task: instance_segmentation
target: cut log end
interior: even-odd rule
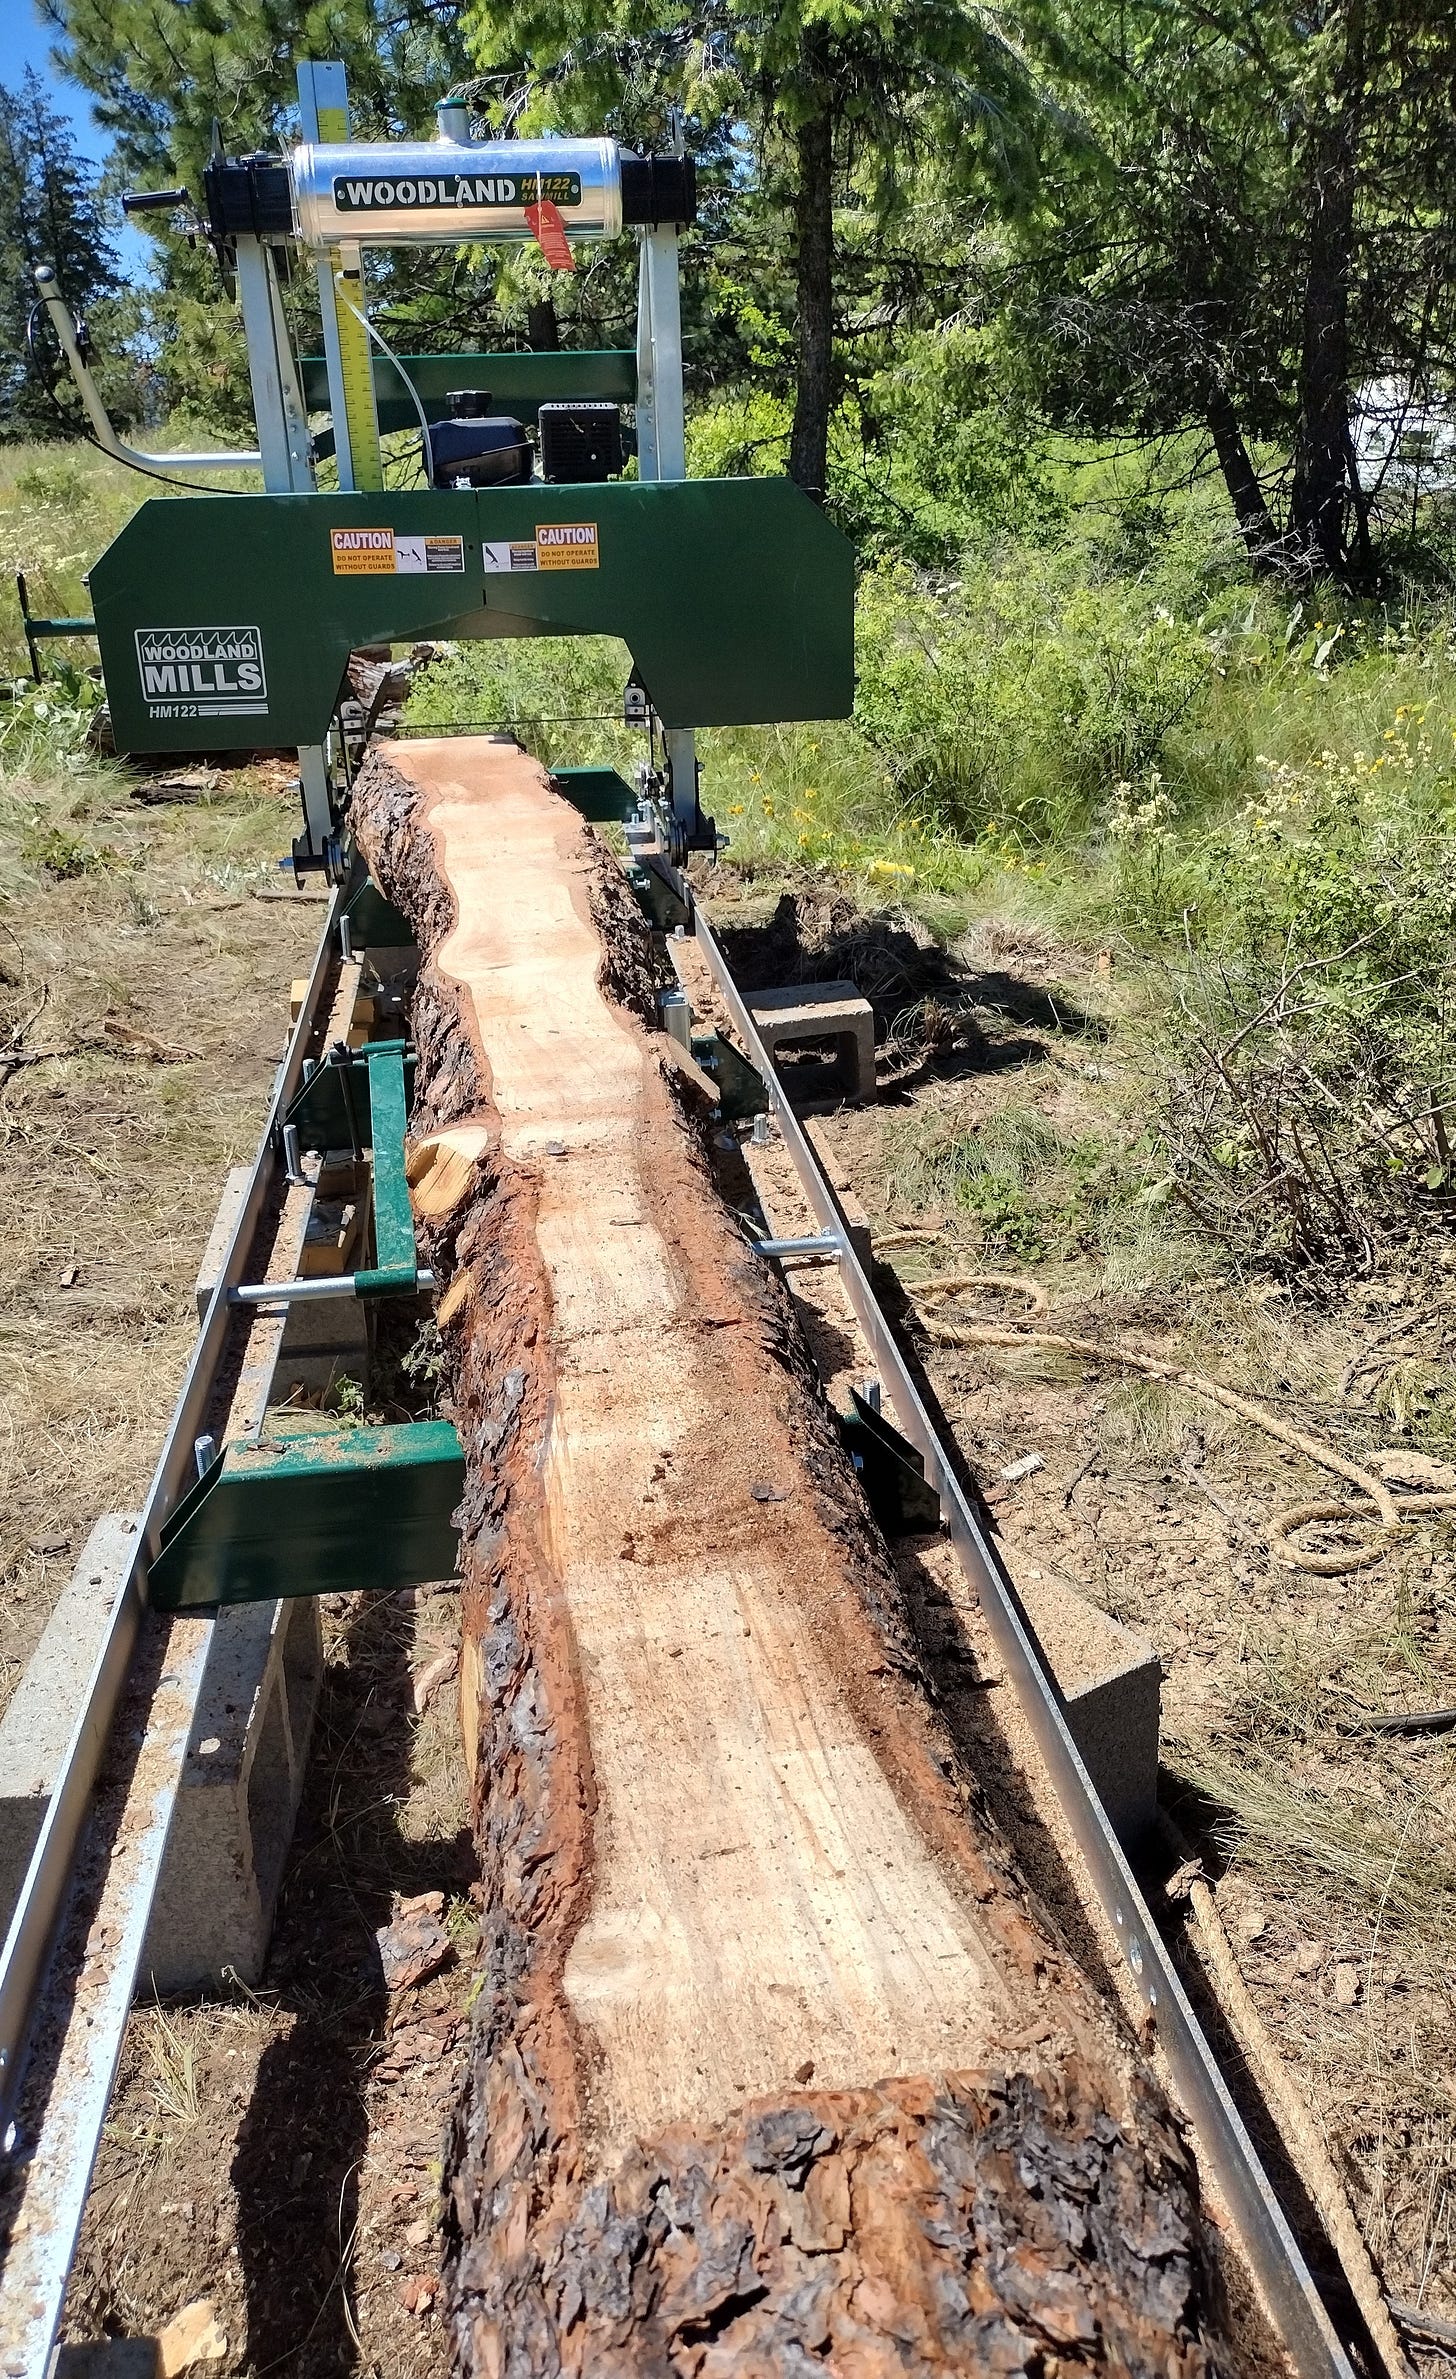
[[[451,2312],[460,2367],[481,2379],[647,2374],[1142,2371],[1181,2375],[1254,2366],[1231,2342],[1194,2170],[1173,2119],[1131,2046],[1048,1931],[925,1693],[897,1584],[826,1412],[781,1286],[746,1246],[707,1172],[698,1099],[659,1063],[651,1020],[662,958],[616,867],[534,764],[510,748],[465,739],[378,751],[356,785],[354,823],[375,878],[419,932],[416,1212],[433,1263],[465,1469],[461,1694],[486,1903],[476,2045],[450,2153]]]

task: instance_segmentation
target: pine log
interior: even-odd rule
[[[1171,2379],[1240,2367],[1188,2146],[1141,2057],[1051,1933],[936,1713],[890,1563],[834,1432],[781,1285],[747,1244],[713,1179],[698,1098],[674,1074],[653,1021],[663,959],[614,861],[529,759],[502,743],[461,739],[380,748],[355,787],[354,827],[377,883],[415,923],[423,960],[413,1028],[420,1055],[411,1163],[464,1449],[462,1710],[486,1903],[472,2063],[448,2159],[447,2296],[458,2367],[475,2379],[673,2375],[1138,2372]]]

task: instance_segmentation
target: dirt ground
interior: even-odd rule
[[[443,2333],[436,2315],[443,2136],[465,2064],[472,1992],[475,1864],[465,1804],[452,1655],[458,1643],[456,1592],[445,1586],[391,1598],[333,1597],[326,1608],[327,1667],[306,1792],[263,1987],[219,2002],[138,2011],[131,2021],[67,2309],[68,2336],[154,2334],[189,2303],[209,2298],[227,2349],[207,2367],[220,2373],[431,2379],[445,2368]],[[379,1936],[414,1914],[449,1937],[443,1965],[414,1981],[387,1982]]]
[[[274,860],[295,829],[284,769],[272,765],[213,779],[211,790],[144,802],[145,780],[93,772],[66,785],[8,786],[0,814],[0,1707],[7,1700],[100,1510],[135,1508],[145,1490],[197,1326],[193,1286],[228,1166],[251,1157],[289,1025],[289,979],[310,965],[323,911],[317,898],[294,899]]]

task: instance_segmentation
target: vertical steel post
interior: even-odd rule
[[[641,234],[639,277],[637,426],[639,476],[645,480],[680,480],[686,477],[685,422],[677,228],[671,225],[646,227]],[[695,734],[691,728],[665,731],[673,817],[689,837],[696,831],[699,815]]]
[[[266,489],[270,493],[311,493],[315,485],[306,420],[282,310],[275,267],[266,245],[252,234],[238,234],[236,241],[237,282],[247,349],[251,387]]]
[[[275,266],[266,244],[252,235],[239,235],[236,242],[237,277],[265,485],[269,493],[310,493],[316,486],[304,405],[290,348]],[[311,854],[322,860],[333,825],[327,755],[322,747],[299,747],[299,762],[306,833]]]
[[[678,234],[675,225],[647,227],[642,234],[642,276],[646,291],[649,329],[654,450],[654,469],[647,475],[662,480],[682,480],[686,475],[684,395],[679,284]]]
[[[318,289],[339,485],[341,490],[382,489],[383,475],[368,336],[358,318],[341,304],[336,274],[344,274],[343,294],[363,313],[362,269],[357,248],[346,259],[338,249],[315,255],[314,266]],[[345,68],[339,62],[301,61],[297,73],[303,139],[312,142],[345,143],[350,136]]]

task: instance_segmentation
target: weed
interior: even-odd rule
[[[110,847],[94,845],[58,824],[47,824],[38,817],[21,839],[21,856],[30,866],[38,867],[58,881],[66,881],[103,872],[120,864],[120,855]]]
[[[146,2036],[147,2055],[151,2070],[153,2095],[161,2113],[183,2127],[195,2123],[201,2112],[194,2046],[181,2033],[159,2005],[154,2008]]]

